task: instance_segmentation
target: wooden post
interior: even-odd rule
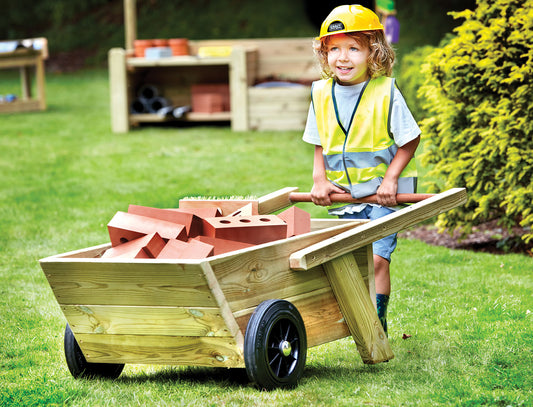
[[[136,39],[137,30],[136,9],[136,0],[124,0],[124,13],[125,35],[125,48],[127,52],[133,51],[134,47],[134,42]]]
[[[394,358],[393,352],[377,315],[375,307],[359,270],[356,260],[352,254],[348,253],[323,264],[323,266],[340,309],[364,363],[369,364],[376,364]]]
[[[242,47],[236,47],[238,46],[232,48],[231,61],[229,71],[231,115],[231,127],[233,131],[244,131],[248,130],[248,96],[247,71],[246,50]]]
[[[109,51],[108,59],[109,67],[111,125],[113,133],[125,133],[129,131],[128,101],[126,63],[126,52],[122,49],[118,48],[114,48]]]

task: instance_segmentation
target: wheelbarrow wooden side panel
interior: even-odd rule
[[[222,256],[213,259],[210,264],[232,312],[236,318],[242,332],[244,332],[248,321],[255,308],[263,301],[274,298],[285,299],[294,304],[302,316],[306,327],[309,347],[332,341],[350,335],[331,289],[329,281],[322,266],[316,267],[303,273],[295,272],[288,267],[288,256],[299,247],[307,247],[313,241],[321,242],[329,234],[334,235],[340,232],[339,226],[328,230],[296,237],[255,248],[246,249],[242,254]],[[371,249],[363,248],[354,252],[369,293],[375,298],[375,290],[371,257]],[[329,224],[324,221],[318,221],[323,227]],[[354,228],[350,224],[346,224],[345,228]],[[329,225],[337,223],[331,221]]]
[[[58,256],[42,260],[41,265],[59,304],[88,362],[95,363],[149,363],[236,367],[243,367],[242,348],[235,340],[237,325],[231,330],[225,320],[220,307],[213,295],[200,263],[170,263],[142,260],[126,262],[117,261],[111,262],[96,258],[82,258],[82,251],[67,254],[64,258]],[[99,253],[102,246],[85,250],[87,254]]]
[[[269,298],[283,298],[294,304],[299,311],[306,326],[308,347],[312,347],[352,335],[351,334],[332,289],[324,267],[322,265],[305,272],[293,272],[286,270],[278,270],[269,272],[263,272],[261,278],[253,281],[247,281],[246,285],[241,286],[240,290],[255,290],[254,297],[249,299],[249,303],[245,304],[239,300],[238,294],[234,291],[235,301],[230,301],[230,306],[241,309],[236,310],[234,314],[241,329],[244,333],[250,317],[255,308],[253,304]],[[358,265],[368,295],[375,300],[375,288],[373,275],[372,252],[371,245],[350,253],[354,263]],[[221,286],[226,286],[224,281]],[[282,297],[286,293],[290,294]]]
[[[233,338],[205,337],[166,336],[150,335],[106,335],[84,334],[77,333],[75,336],[88,362],[111,363],[154,364],[199,366],[216,367],[244,367],[242,352]]]

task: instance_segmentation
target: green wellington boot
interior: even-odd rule
[[[387,319],[386,321],[387,313],[387,309],[389,300],[389,296],[384,294],[376,294],[377,311],[378,317],[383,327],[385,333],[388,337],[387,328]]]

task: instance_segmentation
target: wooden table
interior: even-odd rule
[[[44,61],[46,54],[42,49],[22,48],[9,52],[0,52],[0,69],[19,68],[20,72],[21,86],[21,96],[13,102],[0,102],[0,113],[8,113],[39,110],[46,110],[45,89],[45,74]],[[35,72],[36,88],[36,98],[32,97],[32,75],[33,71]]]

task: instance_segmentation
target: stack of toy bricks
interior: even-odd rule
[[[127,212],[118,211],[107,225],[112,247],[103,254],[102,258],[200,259],[306,233],[310,231],[310,214],[296,207],[292,207],[276,215],[260,215],[255,212],[253,205],[247,205],[227,216],[223,216],[217,207],[176,209],[163,209],[134,205],[130,205]]]

